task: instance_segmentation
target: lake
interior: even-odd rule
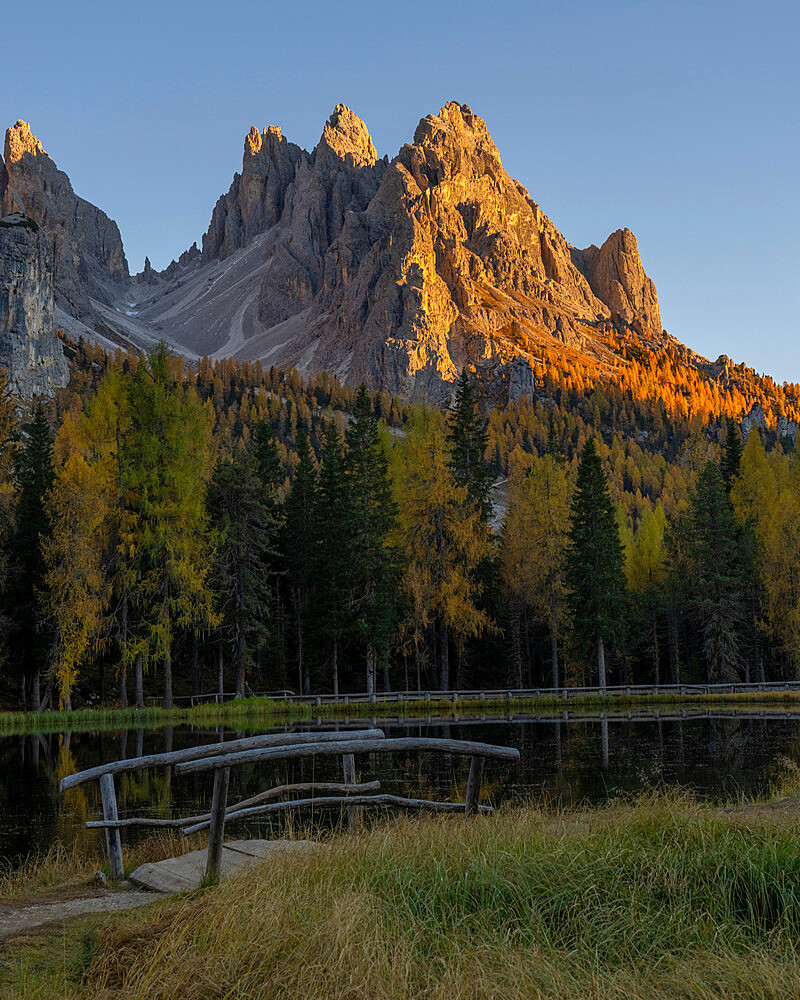
[[[770,787],[785,757],[800,763],[800,712],[737,711],[646,714],[638,711],[635,718],[609,715],[605,720],[572,712],[568,716],[540,715],[354,720],[350,725],[382,727],[388,735],[445,736],[515,746],[522,756],[515,766],[487,762],[483,788],[483,801],[556,800],[569,805],[667,784],[691,787],[700,794],[713,797],[758,793]],[[64,775],[119,758],[161,752],[259,732],[314,729],[314,722],[291,726],[251,728],[247,732],[182,726],[114,732],[47,733],[0,738],[0,858],[14,864],[33,850],[45,850],[56,838],[68,843],[99,844],[103,832],[84,830],[84,820],[102,816],[97,782],[87,783],[60,796],[57,783]],[[441,755],[416,753],[357,757],[357,766],[364,779],[379,778],[383,792],[430,798],[463,797],[469,760]],[[176,777],[169,769],[152,769],[116,778],[120,815],[178,816],[204,812],[211,806],[211,772]],[[331,757],[255,765],[232,769],[229,803],[285,781],[341,780],[340,764]],[[279,832],[287,817],[236,825],[236,833]],[[324,825],[339,821],[338,813],[310,818]],[[123,838],[148,835],[147,829],[123,831]],[[318,728],[333,729],[336,724],[320,719]]]

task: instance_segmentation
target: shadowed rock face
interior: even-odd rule
[[[0,170],[0,192],[2,196],[2,214],[21,211],[51,233],[53,240],[56,302],[75,316],[90,314],[89,296],[110,303],[118,289],[128,281],[128,268],[118,227],[104,212],[75,194],[67,175],[58,169],[26,122],[19,120],[6,131],[4,152],[5,190]]]
[[[67,384],[68,370],[61,344],[54,331],[53,314],[52,254],[49,236],[40,229],[33,229],[24,217],[13,215],[0,219],[0,364],[6,368],[11,392],[24,398],[40,395],[51,395],[54,389]]]

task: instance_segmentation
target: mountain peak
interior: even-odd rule
[[[335,107],[323,130],[320,145],[326,146],[341,160],[356,168],[365,166],[374,167],[377,157],[372,139],[365,123],[346,105],[339,103]]]
[[[47,155],[42,145],[32,132],[29,124],[21,119],[18,119],[15,124],[7,129],[5,139],[4,158],[7,166],[19,162],[26,153],[36,156],[41,155]]]

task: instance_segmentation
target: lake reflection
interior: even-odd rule
[[[587,718],[571,712],[568,718],[548,716],[353,720],[352,726],[379,725],[388,736],[413,735],[471,739],[518,747],[521,757],[515,766],[487,762],[482,797],[494,803],[531,798],[564,802],[597,801],[619,792],[627,793],[662,784],[690,786],[702,794],[715,796],[756,793],[768,787],[784,757],[800,762],[800,712],[689,714],[684,718],[664,716]],[[184,727],[106,732],[25,735],[0,738],[0,857],[14,862],[34,849],[46,849],[54,840],[98,844],[102,832],[84,830],[85,819],[101,817],[98,783],[91,782],[59,796],[58,782],[64,775],[108,761],[235,738],[257,732],[316,728],[307,723],[295,726],[241,731]],[[414,753],[357,757],[357,766],[364,779],[379,778],[382,792],[433,798],[463,797],[469,760],[440,755]],[[119,815],[187,816],[210,808],[211,773],[175,776],[168,767],[117,776]],[[285,781],[341,780],[340,762],[330,757],[233,768],[231,774],[230,803]],[[236,833],[277,832],[288,818],[273,818],[270,823],[237,824]],[[144,836],[151,830],[123,831],[123,837]],[[324,815],[319,822],[338,822],[338,814]],[[320,721],[319,728],[332,729],[335,724]]]

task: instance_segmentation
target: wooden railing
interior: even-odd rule
[[[99,780],[104,819],[86,822],[87,828],[104,828],[111,875],[116,880],[124,877],[120,829],[133,826],[181,827],[184,835],[204,829],[209,829],[206,876],[212,879],[218,878],[226,822],[303,807],[347,807],[348,823],[351,831],[359,826],[359,806],[394,806],[442,812],[462,812],[468,816],[481,812],[492,812],[492,807],[479,802],[484,763],[488,758],[512,763],[519,759],[519,750],[472,741],[415,737],[386,738],[379,728],[355,731],[269,734],[111,762],[63,778],[60,785],[62,792],[88,781]],[[444,802],[382,794],[365,794],[381,790],[379,781],[357,782],[354,756],[361,754],[400,751],[434,751],[470,757],[470,766],[464,802]],[[210,813],[182,818],[119,817],[113,775],[158,766],[172,766],[176,775],[214,770],[214,781]],[[314,756],[341,756],[344,782],[316,782],[291,784],[271,788],[229,807],[227,801],[231,767],[246,763],[304,758]],[[312,792],[307,796],[276,802],[282,795]],[[337,793],[318,795],[314,792]]]

